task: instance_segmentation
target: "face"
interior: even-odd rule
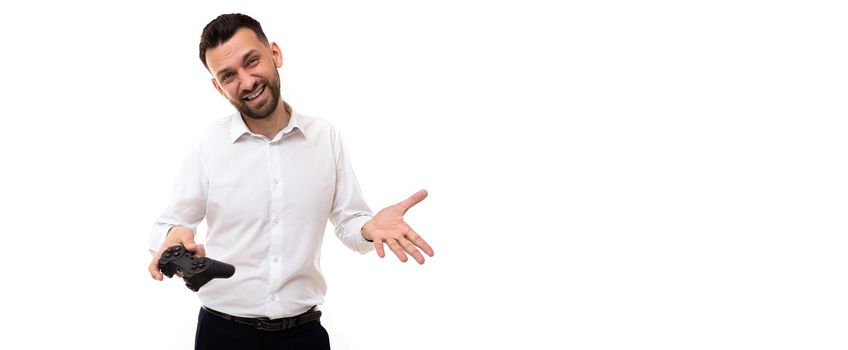
[[[245,28],[240,28],[232,38],[217,47],[207,50],[206,55],[208,69],[213,76],[212,82],[216,89],[244,116],[255,119],[264,119],[271,115],[277,108],[280,98],[280,78],[277,70],[282,64],[282,55],[276,43],[267,44],[258,39],[252,30]]]

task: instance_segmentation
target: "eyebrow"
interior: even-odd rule
[[[242,62],[243,66],[252,56],[260,52],[256,49],[250,49],[249,51],[245,53],[242,57]],[[219,79],[221,79],[223,75],[231,71],[233,71],[228,67],[219,71],[216,75]]]

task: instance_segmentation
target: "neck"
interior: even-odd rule
[[[255,119],[242,116],[245,124],[252,133],[262,135],[270,140],[274,138],[279,131],[285,128],[288,124],[291,118],[291,111],[287,104],[281,99],[273,113],[266,118],[262,119]]]

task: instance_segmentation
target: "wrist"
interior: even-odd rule
[[[173,235],[178,236],[176,235],[182,236],[187,234],[191,237],[195,236],[194,235],[194,232],[190,229],[186,227],[182,226],[173,226],[167,232],[165,237],[167,238]]]
[[[369,232],[371,231],[372,224],[372,220],[370,220],[364,224],[361,229],[360,232],[361,235],[366,241],[373,242],[373,240]]]

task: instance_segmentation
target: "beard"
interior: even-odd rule
[[[249,106],[246,101],[240,98],[236,101],[230,100],[230,102],[241,114],[243,116],[259,120],[269,117],[276,109],[281,98],[280,89],[281,84],[280,83],[279,73],[275,70],[275,78],[270,82],[265,79],[258,80],[251,89],[254,93],[257,88],[264,85],[266,90],[264,93],[270,94],[270,100],[266,103],[255,106]]]

